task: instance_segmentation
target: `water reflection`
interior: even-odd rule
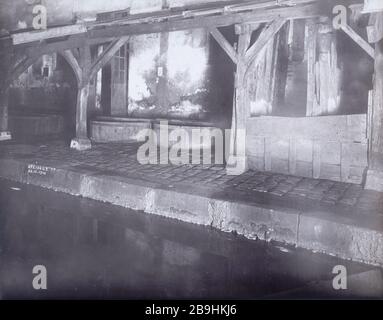
[[[232,234],[226,234],[207,228],[183,223],[94,201],[45,190],[35,187],[0,181],[0,297],[5,299],[24,298],[129,298],[133,299],[148,298],[260,298],[301,287],[315,280],[332,278],[331,270],[339,261],[335,259],[302,251],[282,252],[269,244],[247,240]],[[32,270],[35,265],[45,265],[48,271],[48,291],[35,291],[32,287]],[[351,273],[370,269],[358,264],[347,264]],[[308,292],[309,297],[315,297],[316,292]]]

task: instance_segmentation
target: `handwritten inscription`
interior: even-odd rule
[[[28,174],[33,174],[41,176],[47,176],[49,173],[57,171],[56,170],[56,168],[49,167],[40,165],[33,164],[29,164],[28,167]]]

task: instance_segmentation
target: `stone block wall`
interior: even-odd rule
[[[15,138],[25,138],[40,137],[44,136],[47,137],[58,136],[64,133],[65,127],[65,121],[63,116],[59,115],[36,115],[34,116],[11,116],[9,119],[9,123],[10,129],[12,133]]]
[[[142,130],[150,129],[151,125],[150,121],[140,121],[92,121],[90,125],[90,129],[91,133],[90,137],[92,141],[101,143],[112,142],[117,142],[136,141],[139,134]]]
[[[250,169],[270,171],[308,177],[361,184],[367,165],[367,150],[368,146],[366,132],[366,115],[350,115],[346,116],[332,116],[297,118],[266,117],[250,118],[248,122],[246,147]]]

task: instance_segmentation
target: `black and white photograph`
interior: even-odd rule
[[[241,315],[240,301],[279,300],[383,300],[383,0],[0,0],[0,301],[118,300],[143,302],[138,312],[145,319],[181,319],[186,315],[193,318],[250,319]],[[180,306],[177,301],[200,301]]]

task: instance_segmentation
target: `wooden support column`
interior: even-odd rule
[[[11,139],[11,134],[9,130],[8,123],[8,116],[9,96],[9,89],[4,87],[0,88],[0,141],[12,140]]]
[[[336,111],[339,105],[340,97],[340,70],[338,66],[337,59],[336,38],[330,21],[326,18],[321,18],[317,31],[318,32],[317,36],[318,56],[313,58],[314,43],[310,45],[311,49],[309,63],[309,77],[308,81],[312,81],[314,77],[311,73],[312,71],[312,63],[316,60],[315,69],[315,90],[312,83],[309,86],[308,94],[312,95],[315,91],[315,95],[308,97],[307,116],[315,116],[331,114]]]
[[[168,74],[168,62],[169,40],[169,33],[160,33],[160,57],[157,66],[157,75],[158,79],[157,86],[157,102],[160,108],[163,108],[163,110],[168,110],[170,106],[169,103],[169,87],[167,78]]]
[[[70,147],[73,149],[80,151],[84,151],[91,148],[91,142],[88,137],[87,126],[87,109],[89,92],[90,80],[91,60],[90,47],[86,46],[79,49],[79,59],[77,60],[71,51],[65,51],[64,56],[75,72],[78,83],[78,88],[76,110],[76,137],[72,139]]]
[[[231,136],[230,153],[227,165],[227,174],[232,175],[239,175],[247,170],[246,145],[246,125],[247,119],[250,113],[248,102],[247,90],[245,77],[247,69],[247,63],[246,54],[250,44],[252,32],[252,30],[249,25],[236,25],[236,33],[239,35],[237,53],[237,67],[235,77],[235,83],[234,102],[232,128]]]
[[[372,104],[370,128],[368,130],[371,134],[369,138],[370,142],[369,159],[369,167],[366,180],[366,189],[374,190],[383,192],[383,40],[381,40],[375,44],[375,66],[374,85],[372,97]]]
[[[113,57],[120,48],[125,45],[129,38],[130,37],[122,37],[111,42],[107,48],[92,62],[90,47],[90,45],[86,43],[83,47],[79,48],[78,57],[71,50],[67,50],[61,53],[72,68],[77,79],[78,89],[76,111],[76,136],[71,143],[71,148],[81,151],[87,150],[91,148],[91,142],[88,137],[87,122],[87,113],[88,99],[90,87],[90,81],[97,75],[98,71],[106,65]]]
[[[368,157],[369,165],[366,178],[365,188],[371,190],[383,192],[383,5],[381,1],[375,1],[365,0],[364,12],[371,12],[370,17],[369,24],[367,28],[368,40],[371,44],[375,44],[374,55],[374,66],[373,89],[370,93],[369,101],[368,124],[367,130],[369,143],[369,152]]]
[[[279,52],[280,38],[278,33],[271,42],[267,46],[262,58],[257,65],[252,66],[252,72],[249,72],[250,108],[251,115],[263,115],[272,114],[274,103],[276,99],[277,95],[279,77],[278,72],[278,65],[277,67]]]
[[[228,175],[240,175],[248,169],[246,143],[247,136],[246,133],[247,121],[250,116],[250,112],[249,89],[247,81],[250,68],[258,65],[265,53],[265,51],[270,43],[274,42],[275,36],[287,21],[284,19],[276,19],[265,26],[255,43],[250,47],[252,34],[255,28],[259,28],[259,24],[243,24],[235,26],[235,30],[238,37],[237,51],[227,42],[217,29],[209,29],[213,36],[236,65],[235,84],[233,113],[230,142],[230,151],[226,169]]]
[[[308,20],[306,26],[306,39],[305,39],[307,59],[307,99],[306,116],[309,117],[314,116],[318,109],[318,102],[316,82],[317,43],[318,35],[318,28],[317,24],[315,20]]]
[[[306,46],[308,69],[308,74],[307,81],[308,85],[307,96],[307,116],[313,116],[330,114],[337,109],[340,98],[340,71],[337,64],[336,38],[330,21],[326,18],[321,18],[319,25],[316,19],[307,21],[306,36]],[[367,53],[370,57],[375,58],[374,48],[366,41],[349,25],[341,25],[340,29],[346,34]],[[368,27],[369,39],[376,39],[379,33],[375,30],[380,24],[377,19],[372,19],[377,27],[372,26]]]
[[[76,111],[76,138],[73,139],[71,143],[71,148],[81,151],[86,150],[91,148],[91,143],[88,137],[87,128],[87,107],[89,92],[89,83],[83,85],[78,89]]]

